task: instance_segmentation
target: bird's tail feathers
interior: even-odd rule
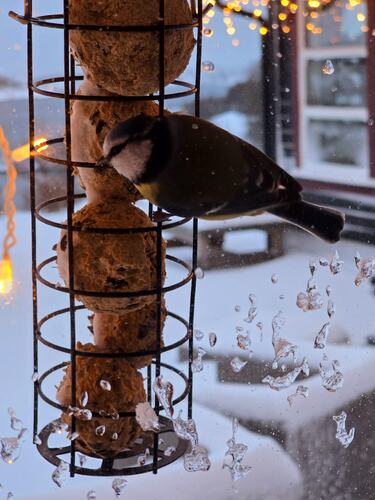
[[[325,207],[320,206],[304,201],[294,203],[269,210],[269,212],[296,225],[329,243],[335,243],[340,240],[340,236],[344,226],[345,218],[341,212]]]

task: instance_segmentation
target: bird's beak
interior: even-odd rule
[[[105,157],[101,157],[97,163],[96,162],[95,168],[100,169],[102,169],[107,168],[111,166],[110,161],[110,159]]]

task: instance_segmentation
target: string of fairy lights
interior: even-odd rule
[[[354,11],[355,17],[360,26],[360,30],[366,34],[369,30],[367,22],[366,0],[205,0],[205,15],[203,19],[204,28],[203,32],[205,36],[210,37],[214,35],[214,30],[210,25],[215,15],[221,10],[227,34],[232,38],[232,45],[235,47],[240,45],[240,40],[237,35],[237,30],[235,20],[237,15],[242,15],[249,19],[248,29],[252,31],[257,30],[263,37],[272,29],[279,29],[286,34],[290,33],[294,22],[293,18],[300,10],[304,18],[306,28],[312,35],[321,35],[324,31],[321,21],[328,8],[334,22],[338,23],[342,22],[342,13],[343,9]],[[267,10],[276,5],[278,12],[278,21],[269,26],[267,22]],[[212,8],[208,8],[211,3]]]

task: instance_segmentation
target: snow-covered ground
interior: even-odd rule
[[[211,473],[188,475],[180,463],[165,469],[157,479],[151,476],[129,478],[128,498],[141,499],[152,489],[155,499],[173,499],[177,488],[182,499],[231,499],[231,486],[227,471],[221,471],[221,465],[231,431],[231,421],[218,413],[263,421],[276,420],[293,427],[306,423],[317,414],[331,414],[334,409],[373,388],[372,382],[375,358],[375,349],[365,343],[367,336],[374,334],[372,323],[373,297],[368,282],[358,288],[354,286],[355,269],[353,256],[357,250],[363,255],[371,255],[374,248],[343,241],[337,247],[345,262],[343,273],[332,277],[326,267],[317,269],[317,284],[323,295],[326,284],[332,284],[332,297],[336,306],[331,341],[336,336],[338,343],[330,342],[326,350],[329,357],[340,359],[345,378],[344,388],[333,395],[322,389],[319,376],[303,380],[310,389],[310,398],[297,400],[291,409],[285,398],[296,388],[278,393],[270,390],[266,385],[219,383],[215,365],[212,361],[205,363],[204,371],[195,376],[196,419],[201,441],[209,450],[213,465]],[[242,321],[247,315],[249,293],[257,295],[258,313],[256,320],[264,323],[263,343],[255,326],[250,324],[252,348],[258,360],[272,360],[271,319],[281,309],[287,319],[282,335],[301,346],[301,355],[307,355],[312,367],[316,367],[322,356],[312,346],[316,333],[326,319],[325,306],[319,311],[304,313],[295,306],[296,294],[305,288],[309,273],[308,261],[319,256],[331,257],[333,249],[307,236],[290,234],[286,240],[287,254],[282,258],[247,268],[210,271],[198,282],[196,324],[206,335],[200,344],[212,355],[227,357],[228,363],[233,355],[242,355],[236,344],[235,326],[250,326]],[[17,217],[18,244],[12,251],[15,276],[15,287],[11,303],[1,305],[0,320],[2,327],[0,377],[2,400],[0,415],[0,436],[12,435],[6,408],[11,405],[31,430],[32,406],[32,343],[29,234],[29,215],[21,213]],[[275,441],[241,429],[238,439],[250,447],[246,461],[254,470],[236,485],[239,491],[233,498],[255,500],[294,499],[300,487],[300,479],[295,465]],[[28,439],[18,461],[12,467],[0,462],[0,481],[6,491],[13,491],[15,497],[24,499],[83,498],[87,489],[94,488],[100,498],[110,498],[110,479],[97,480],[78,478],[73,482],[69,480],[63,491],[58,491],[50,479],[52,467],[41,458]],[[39,259],[49,256],[58,236],[58,230],[40,225],[38,235]],[[40,316],[66,304],[65,294],[47,291],[40,287]],[[187,317],[189,286],[168,295],[168,308]],[[68,318],[60,318],[47,333],[57,341],[68,344]],[[40,348],[41,365],[44,369],[62,360],[56,353]],[[58,415],[54,410],[41,405],[41,426]],[[207,333],[215,331],[219,339],[214,349],[209,348]],[[171,266],[168,279],[171,283],[181,276],[180,270]],[[175,354],[168,354],[166,360],[182,365]],[[187,258],[187,249],[175,249],[174,253]],[[84,327],[79,333],[84,342],[90,339]],[[274,272],[279,277],[276,285],[270,281]],[[350,345],[340,343],[344,337],[350,338]],[[167,338],[174,336],[173,328],[168,328]],[[63,220],[63,214],[52,214],[53,218]],[[0,227],[6,226],[2,217]],[[239,313],[233,308],[240,305]],[[51,276],[57,271],[50,269]]]

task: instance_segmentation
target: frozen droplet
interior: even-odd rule
[[[9,407],[8,410],[8,414],[10,417],[10,425],[12,430],[19,431],[23,428],[23,424],[22,420],[18,419],[16,415],[15,411],[13,408]]]
[[[329,261],[325,258],[320,258],[319,261],[320,266],[325,267],[327,267],[329,265]]]
[[[80,404],[82,407],[86,407],[88,403],[88,395],[87,391],[86,391],[82,393],[80,400]]]
[[[81,409],[78,415],[76,416],[81,420],[88,421],[92,420],[92,412],[88,409]]]
[[[153,389],[160,403],[163,407],[166,413],[167,418],[172,418],[174,411],[172,402],[173,400],[173,390],[174,392],[173,386],[170,382],[164,379],[162,375],[158,376],[153,383]]]
[[[273,332],[272,339],[272,344],[274,349],[275,357],[272,364],[272,368],[275,369],[277,368],[280,361],[287,358],[291,354],[293,355],[293,359],[296,360],[298,346],[291,343],[284,338],[282,338],[280,334],[281,330],[285,324],[285,318],[281,310],[272,318],[272,328]]]
[[[168,457],[172,455],[174,452],[175,454],[176,448],[173,446],[169,446],[169,448],[168,446],[164,452],[164,455]]]
[[[235,329],[237,334],[242,332],[244,331],[244,327],[240,326],[236,326]]]
[[[137,465],[140,467],[142,467],[146,465],[147,459],[149,455],[150,454],[145,452],[144,454],[138,456],[137,461]]]
[[[70,441],[74,441],[79,437],[79,433],[77,432],[73,432],[75,433],[69,433],[67,437]]]
[[[329,332],[330,328],[330,324],[331,323],[327,322],[322,327],[315,339],[314,346],[315,348],[324,349],[326,346],[327,339]]]
[[[103,380],[100,380],[100,386],[103,390],[107,391],[111,391],[112,389],[112,387],[109,381],[101,379]]]
[[[329,298],[327,305],[327,313],[330,319],[335,313],[335,306],[332,300],[330,299]]]
[[[117,441],[119,437],[118,433],[114,432],[111,437],[111,440],[116,441]]]
[[[314,276],[315,272],[317,268],[317,262],[313,260],[310,260],[309,264],[309,268],[310,270],[311,276]]]
[[[278,283],[278,278],[277,274],[272,274],[271,278],[271,282],[274,284]]]
[[[263,324],[262,322],[258,322],[256,325],[259,331],[260,335],[260,340],[262,343],[263,339]]]
[[[268,383],[271,389],[279,391],[285,389],[289,387],[294,383],[298,376],[302,373],[307,377],[310,373],[308,364],[306,358],[304,358],[301,364],[290,371],[286,374],[275,378],[269,375],[263,378],[262,383]]]
[[[200,330],[198,329],[194,329],[194,336],[197,341],[199,341],[203,339],[204,337],[204,333]]]
[[[322,73],[326,75],[331,75],[334,73],[335,69],[333,64],[331,60],[329,59],[327,59],[321,69],[322,69]]]
[[[297,296],[296,305],[305,312],[320,309],[323,305],[323,300],[318,290],[313,288],[310,292],[300,292]]]
[[[51,431],[52,433],[61,434],[67,430],[68,426],[67,424],[61,421],[61,419],[58,419],[51,424]]]
[[[244,361],[242,360],[237,356],[231,360],[230,365],[233,372],[238,373],[242,370],[247,363],[247,361]]]
[[[208,38],[212,37],[213,35],[213,30],[210,28],[204,28],[203,31],[203,35],[207,37]]]
[[[235,309],[235,312],[240,312],[241,311],[241,307],[238,305],[236,305],[234,309]]]
[[[158,417],[153,409],[148,402],[146,402],[137,404],[135,411],[136,413],[136,420],[144,432],[151,431],[156,432],[160,431],[159,417]]]
[[[88,499],[86,500],[96,500],[97,498],[96,494],[94,490],[90,490],[87,494],[86,498]]]
[[[213,72],[215,69],[215,64],[210,61],[206,61],[202,62],[202,70],[206,72]]]
[[[31,378],[32,382],[35,383],[38,381],[39,375],[37,371],[34,371]]]
[[[217,336],[214,332],[210,332],[209,335],[209,343],[211,347],[214,347],[216,345],[217,341]]]
[[[110,413],[111,418],[116,421],[119,420],[120,416],[118,412],[116,411],[114,411]]]
[[[203,279],[205,275],[204,270],[202,268],[198,267],[197,267],[194,272],[196,278],[199,279]]]
[[[33,439],[33,443],[36,445],[40,445],[42,444],[42,440],[40,438],[38,434],[35,434]]]
[[[256,298],[255,294],[251,294],[253,293],[249,294],[248,299],[251,305],[254,305],[252,306],[256,305]]]
[[[301,396],[306,399],[307,398],[309,394],[309,388],[302,385],[299,385],[296,390],[296,392],[288,396],[287,399],[290,406],[292,406],[294,399],[295,399],[299,396]]]
[[[198,445],[198,436],[197,432],[196,425],[193,419],[183,420],[181,416],[182,411],[181,409],[177,418],[173,420],[173,424],[174,430],[178,436],[180,438],[184,440],[190,441],[192,449]]]
[[[343,374],[340,370],[340,365],[337,360],[329,361],[327,355],[323,355],[323,361],[319,365],[319,372],[322,379],[322,386],[330,392],[335,392],[341,388],[342,388],[344,382],[344,378]]]
[[[248,315],[247,318],[244,319],[245,322],[250,323],[254,320],[257,315],[257,307],[254,302],[250,307],[248,311]]]
[[[197,130],[199,129],[199,125],[197,123],[193,123],[192,125],[192,129]]]
[[[285,299],[285,295],[284,294],[280,294],[279,297],[280,300],[284,300]]]
[[[78,456],[80,467],[84,467],[87,461],[87,460],[86,456],[82,455],[83,454],[78,454]]]
[[[192,369],[193,373],[198,373],[202,371],[203,371],[203,358],[206,354],[206,352],[203,348],[199,347],[198,350],[196,358],[193,360],[192,365]]]
[[[347,415],[345,411],[343,411],[337,416],[332,417],[337,426],[335,438],[341,443],[344,448],[348,448],[354,438],[355,432],[355,427],[351,428],[349,432],[346,431],[346,423]]]
[[[312,277],[308,280],[306,288],[306,292],[308,293],[312,291],[317,290],[317,284],[314,278]]]
[[[327,285],[326,288],[326,293],[328,297],[330,296],[332,291],[332,287],[329,285]]]
[[[104,435],[106,431],[106,427],[103,425],[101,425],[97,427],[96,426],[95,433],[97,436],[102,436]]]
[[[338,251],[336,250],[335,254],[332,258],[330,264],[330,269],[332,274],[335,275],[341,272],[343,268],[344,262],[340,258]]]
[[[248,334],[244,335],[245,334],[238,334],[237,337],[237,345],[240,349],[245,350],[246,350],[250,349],[251,343],[251,341]]]
[[[207,450],[203,447],[198,445],[189,452],[184,455],[184,466],[185,470],[189,472],[207,471],[211,468],[211,463],[208,456]]]
[[[227,442],[228,449],[225,454],[223,465],[223,469],[228,468],[231,475],[232,481],[236,481],[244,476],[251,470],[251,466],[244,466],[242,463],[246,453],[248,449],[247,445],[240,443],[236,443],[236,435],[238,428],[238,422],[237,418],[233,418],[232,423],[232,437]]]
[[[375,271],[375,259],[372,257],[367,257],[365,258],[360,258],[357,263],[358,273],[355,279],[355,284],[357,287],[361,285],[361,283],[367,279],[370,279],[373,275]]]
[[[112,489],[114,490],[116,497],[120,497],[120,496],[127,484],[127,480],[122,478],[115,478],[112,483]]]
[[[356,267],[358,268],[360,260],[361,260],[361,257],[358,251],[356,251],[354,258]]]
[[[60,463],[56,469],[53,472],[51,477],[55,484],[60,488],[62,487],[64,482],[67,478],[69,470],[69,466],[66,462],[60,461]]]
[[[13,464],[19,457],[21,452],[22,444],[25,440],[25,434],[27,433],[27,429],[23,428],[19,433],[17,437],[0,438],[0,444],[1,448],[0,453],[2,460],[9,465]]]

